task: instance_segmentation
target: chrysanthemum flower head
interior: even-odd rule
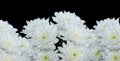
[[[113,19],[108,18],[100,21],[97,21],[97,25],[93,27],[98,31],[101,32],[105,30],[109,30],[107,29],[111,27],[112,28],[118,26],[119,26],[119,19],[111,18]]]
[[[57,22],[58,31],[59,29],[60,31],[63,30],[61,31],[68,30],[64,27],[66,26],[73,25],[77,25],[81,27],[86,27],[82,24],[86,21],[81,20],[80,17],[76,16],[75,13],[65,12],[66,11],[62,12],[55,12],[54,16],[55,14],[55,17],[52,17],[53,21]]]
[[[105,52],[105,53],[104,57],[103,55],[104,61],[120,61],[120,53],[119,55],[120,52],[118,51],[113,51],[112,50]]]
[[[86,53],[85,48],[81,47],[77,45],[77,46],[73,44],[70,42],[68,42],[66,46],[66,44],[63,44],[63,47],[59,47],[59,49],[58,49],[60,52],[60,57],[63,59],[61,60],[70,61],[83,61],[88,59],[86,55]]]
[[[32,35],[32,31],[33,33],[35,29],[39,27],[41,27],[43,28],[44,25],[50,25],[48,23],[48,19],[45,20],[45,18],[42,19],[38,18],[30,21],[27,21],[27,25],[24,26],[24,30],[22,32],[26,34],[30,37]],[[42,25],[43,26],[41,26],[41,25]]]
[[[120,38],[119,38],[120,37],[120,26],[117,26],[113,28],[110,27],[110,28],[108,28],[108,30],[106,30],[105,31],[99,34],[100,37],[102,38],[100,39],[101,45],[104,45],[110,48],[114,48],[115,47],[116,48],[116,47],[119,47],[119,43],[120,43]],[[115,46],[117,46],[115,47]]]
[[[40,50],[40,52],[39,50],[33,58],[35,59],[32,61],[59,61],[59,57],[56,51],[50,50]]]
[[[89,49],[88,52],[88,57],[89,55],[90,60],[95,61],[100,61],[102,57],[102,48],[101,48],[97,46],[95,47],[91,47],[87,49]]]
[[[1,38],[0,39],[0,48],[1,48],[7,51],[8,52],[17,52],[19,50],[18,45],[19,45],[18,42],[18,37],[16,35],[8,34],[3,34]]]
[[[70,41],[76,44],[76,43],[79,44],[83,43],[84,39],[85,39],[84,34],[85,36],[85,30],[87,30],[79,27],[80,26],[75,26],[71,25],[70,27],[72,28],[68,28],[67,27],[68,31],[64,31],[58,32],[64,37],[61,37],[65,40]]]
[[[66,11],[62,12],[55,12],[54,16],[55,14],[55,17],[53,17],[53,20],[59,23],[63,22],[61,23],[68,23],[66,22],[70,23],[74,22],[76,25],[77,21],[79,22],[78,20],[79,20],[81,19],[77,16],[76,15],[75,13],[65,12]],[[84,21],[83,21],[80,23],[84,23]],[[74,20],[75,20],[76,21],[74,21]]]
[[[30,39],[33,45],[37,46],[38,48],[43,49],[48,47],[54,46],[54,44],[58,42],[58,39],[56,38],[58,34],[56,26],[55,26],[51,24],[50,26],[48,18],[47,20],[43,19],[36,19],[27,23],[27,26],[25,26],[25,30],[24,28],[23,33],[28,34],[26,35],[32,38]],[[52,49],[54,49],[56,48],[52,47]]]
[[[17,42],[18,44],[19,51],[17,51],[21,54],[27,55],[31,56],[32,54],[32,45],[29,40],[28,40],[25,38],[19,37],[19,41]]]
[[[97,34],[95,34],[93,29],[85,29],[84,31],[83,40],[84,38],[83,43],[85,46],[88,46],[90,47],[98,45],[98,41],[99,43]]]

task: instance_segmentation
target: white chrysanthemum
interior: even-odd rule
[[[30,21],[27,21],[27,25],[24,26],[24,30],[22,32],[26,34],[30,37],[36,28],[41,27],[42,27],[43,29],[43,25],[50,25],[46,22],[48,22],[48,18],[46,21],[44,17],[43,19],[38,18]],[[41,26],[41,25],[42,25],[42,26]]]
[[[102,56],[102,48],[95,46],[97,47],[92,48],[88,48],[89,50],[88,51],[88,55],[91,61],[100,61],[100,60]]]
[[[55,51],[49,50],[44,50],[37,52],[37,53],[34,57],[33,55],[34,60],[32,61],[59,61],[59,57],[57,53]]]
[[[97,21],[97,25],[93,27],[98,31],[96,32],[103,32],[105,30],[109,30],[106,28],[113,27],[111,28],[118,26],[119,26],[119,19],[112,18],[114,19],[107,18],[107,19],[102,20],[104,21]]]
[[[4,51],[0,51],[0,61],[31,61],[31,58],[29,57],[20,55],[7,53]]]
[[[102,43],[100,44],[108,47],[111,48],[118,48],[120,44],[120,26],[114,26],[116,27],[111,27],[106,30],[99,35],[101,38],[100,42]],[[117,47],[115,47],[115,46],[116,46]]]
[[[19,47],[18,45],[19,51],[18,52],[25,55],[27,54],[28,55],[32,55],[32,45],[29,40],[28,40],[24,38],[19,37],[18,44],[19,42]]]
[[[108,51],[103,55],[103,59],[105,60],[102,61],[120,61],[120,52],[118,51],[110,51],[112,50]]]
[[[36,29],[32,37],[31,40],[33,40],[33,44],[36,45],[37,47],[43,48],[46,47],[47,48],[47,47],[50,47],[51,44],[51,46],[58,42],[58,39],[56,38],[57,37],[57,32],[56,29],[53,28],[53,29],[52,28],[50,29],[49,25],[48,28],[46,29],[43,28],[43,29],[39,30],[40,28]],[[47,27],[47,26],[46,26]],[[38,31],[39,30],[39,31]]]
[[[60,52],[60,57],[61,57],[63,61],[87,61],[88,59],[87,55],[85,50],[86,48],[76,45],[74,45],[70,42],[68,42],[66,46],[66,44],[63,44],[63,47],[59,47],[59,49],[58,49]]]
[[[14,53],[18,51],[19,50],[18,45],[19,45],[17,41],[19,40],[17,36],[15,35],[9,34],[5,34],[3,33],[2,37],[0,39],[0,48],[1,48],[7,51],[8,52],[14,52]]]
[[[86,38],[85,35],[87,32],[88,34],[88,30],[81,28],[78,26],[72,25],[69,27],[70,26],[67,27],[68,31],[61,31],[60,33],[63,37],[64,40],[70,41],[76,44],[81,44],[85,43]]]
[[[86,29],[86,32],[85,32],[83,37],[86,39],[83,41],[85,45],[90,47],[98,45],[98,41],[99,43],[98,39],[97,34],[94,33],[94,30],[90,29],[92,30],[89,29]],[[84,31],[85,31],[85,30],[84,29]]]
[[[62,12],[55,12],[54,16],[55,14],[55,17],[52,17],[53,21],[57,22],[58,30],[68,30],[64,27],[66,26],[73,25],[79,25],[81,27],[86,27],[82,24],[86,21],[81,20],[78,16],[75,15],[75,13],[65,12],[66,11]]]
[[[0,33],[10,33],[14,34],[17,30],[16,28],[12,28],[14,27],[12,26],[6,21],[4,21],[0,20]]]
[[[26,27],[25,25],[25,30],[23,30],[23,33],[27,34],[30,38],[31,36],[31,40],[32,44],[42,49],[45,48],[52,47],[50,48],[55,49],[54,44],[58,42],[58,39],[56,38],[58,34],[56,26],[52,25],[49,24],[48,20],[42,19],[36,19],[34,20],[30,22],[29,21]]]

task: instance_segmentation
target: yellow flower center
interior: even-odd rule
[[[75,50],[72,54],[72,58],[75,59],[78,57],[78,52],[76,51]]]
[[[40,37],[40,40],[44,41],[47,37],[46,34],[42,34]]]
[[[43,61],[49,61],[49,57],[46,55],[43,56]]]
[[[115,55],[112,57],[113,61],[119,61],[119,55],[115,54],[117,55]]]
[[[93,39],[93,37],[92,36],[88,36],[87,39]]]
[[[73,53],[73,56],[77,56],[77,54],[75,53]]]
[[[114,35],[113,34],[111,38],[113,39],[111,40],[114,40],[116,39],[116,36]]]
[[[43,37],[42,35],[42,39],[46,39],[46,38],[45,34]]]
[[[99,50],[95,52],[95,55],[96,57],[100,57],[100,51]]]

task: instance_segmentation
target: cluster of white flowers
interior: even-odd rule
[[[16,34],[17,29],[13,28],[10,24],[9,25],[7,21],[4,21],[0,20],[0,61],[30,61],[31,59],[32,54],[31,56],[32,49],[30,48],[32,48],[31,43],[25,38],[20,37],[20,36],[17,32]]]
[[[27,39],[31,42],[32,46],[32,49],[35,51],[32,51],[33,55],[33,61],[58,61],[59,59],[59,57],[56,51],[54,50],[56,49],[55,45],[58,41],[57,37],[58,35],[57,27],[52,24],[49,23],[49,19],[44,20],[46,19],[42,18],[44,19],[38,19],[40,18],[36,19],[32,21],[27,22],[27,25],[23,27],[26,29],[23,30],[23,34],[24,33],[28,36],[26,37],[30,39]]]
[[[115,18],[110,19],[110,18],[99,21],[97,21],[97,25],[94,26],[94,29],[90,29],[85,25],[85,21],[83,20],[78,16],[74,13],[67,12],[63,11],[65,12],[55,12],[54,16],[52,18],[53,21],[57,23],[54,23],[49,20],[50,19],[40,18],[42,19],[38,18],[30,21],[27,21],[27,25],[25,25],[23,26],[23,30],[20,32],[26,34],[26,36],[25,37],[21,37],[17,31],[17,29],[15,28],[6,21],[4,21],[0,20],[0,61],[120,61],[120,26],[119,19],[115,19]]]

